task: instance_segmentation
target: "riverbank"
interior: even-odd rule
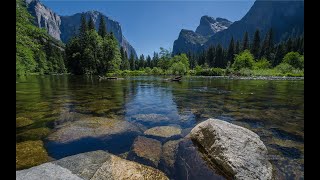
[[[274,80],[274,77],[279,77],[283,78],[284,77],[304,77],[304,70],[300,70],[284,71],[276,69],[247,69],[245,68],[238,71],[236,71],[232,69],[210,68],[206,69],[198,69],[190,70],[186,73],[173,73],[169,70],[164,70],[160,68],[155,67],[153,68],[148,68],[137,70],[122,70],[124,71],[119,70],[115,72],[105,74],[107,75],[105,76],[111,77],[120,76],[118,77],[133,76],[138,76],[161,75],[174,75],[197,76],[216,76],[239,77],[247,77],[251,78],[262,77],[262,79],[265,79],[265,77],[269,77]],[[287,79],[291,79],[293,78],[289,78]]]

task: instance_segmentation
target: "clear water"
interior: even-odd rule
[[[45,142],[45,146],[50,156],[55,160],[66,156],[88,151],[102,149],[121,156],[130,150],[136,134],[120,134],[108,139],[87,138],[66,144],[61,144],[53,142],[49,142],[46,138],[48,134],[40,137],[24,132],[43,127],[51,129],[49,135],[57,129],[60,124],[76,121],[79,116],[95,116],[112,118],[134,122],[132,117],[138,114],[158,114],[166,117],[170,120],[157,122],[140,122],[139,125],[145,129],[163,125],[181,126],[184,135],[188,133],[196,124],[209,118],[218,118],[247,128],[257,133],[268,148],[271,162],[274,166],[276,177],[288,179],[294,178],[299,179],[304,179],[304,80],[234,80],[222,78],[198,77],[185,77],[182,82],[171,82],[163,81],[163,77],[129,77],[124,80],[107,80],[99,81],[97,77],[69,76],[30,76],[16,79],[16,117],[28,117],[35,123],[16,129],[16,143],[31,140],[41,139]],[[210,169],[206,163],[200,156],[192,142],[185,142],[178,150],[176,161],[174,168],[168,172],[160,164],[157,168],[166,172],[170,178],[181,179],[223,179],[218,173]]]

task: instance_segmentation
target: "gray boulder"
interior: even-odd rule
[[[200,150],[205,157],[207,157],[212,165],[223,171],[225,175],[235,179],[272,179],[272,166],[267,157],[268,153],[266,147],[260,139],[258,135],[251,131],[242,127],[217,119],[208,119],[193,128],[190,134],[192,140],[199,146]]]

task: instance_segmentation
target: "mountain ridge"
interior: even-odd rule
[[[287,0],[285,1],[276,1],[256,0],[252,6],[246,14],[238,21],[233,22],[229,27],[218,32],[211,34],[205,43],[192,44],[192,47],[187,47],[181,48],[180,46],[184,44],[190,45],[188,43],[190,40],[187,38],[181,38],[179,33],[178,39],[174,41],[173,46],[173,54],[192,52],[198,52],[206,49],[213,45],[221,44],[225,49],[229,44],[232,37],[233,37],[235,41],[239,40],[241,42],[245,32],[247,31],[249,36],[249,41],[251,42],[253,38],[254,33],[258,28],[260,31],[260,37],[262,41],[266,33],[272,28],[274,35],[274,42],[276,43],[289,38],[290,37],[296,37],[304,33],[304,1]],[[197,42],[194,39],[193,42]]]

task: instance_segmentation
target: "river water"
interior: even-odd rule
[[[304,80],[251,80],[203,77],[185,77],[182,82],[173,82],[163,81],[164,77],[143,76],[139,77],[128,77],[123,80],[105,80],[99,81],[97,77],[70,76],[32,76],[16,78],[16,118],[27,118],[30,122],[26,125],[22,125],[16,128],[16,143],[41,140],[49,156],[53,159],[58,159],[78,153],[102,149],[125,158],[147,164],[129,156],[134,140],[138,135],[143,136],[143,130],[159,126],[171,126],[181,128],[182,132],[180,137],[172,140],[176,140],[187,135],[196,124],[210,118],[218,118],[249,129],[258,134],[268,149],[270,160],[274,167],[276,176],[280,179],[304,179]],[[88,138],[81,138],[67,137],[72,140],[65,144],[48,137],[66,125],[71,126],[80,119],[84,119],[90,117],[101,117],[118,121],[127,121],[142,129],[142,134],[115,133],[107,138],[96,137],[87,132]],[[171,179],[224,179],[214,170],[210,169],[200,155],[193,143],[188,141],[183,141],[177,150],[173,167],[168,169],[160,160],[159,165],[154,167],[166,172]],[[80,128],[73,128],[71,135],[77,137],[84,137]],[[148,117],[138,122],[136,117]],[[163,146],[168,140],[160,142]],[[122,127],[114,127],[118,129]]]

